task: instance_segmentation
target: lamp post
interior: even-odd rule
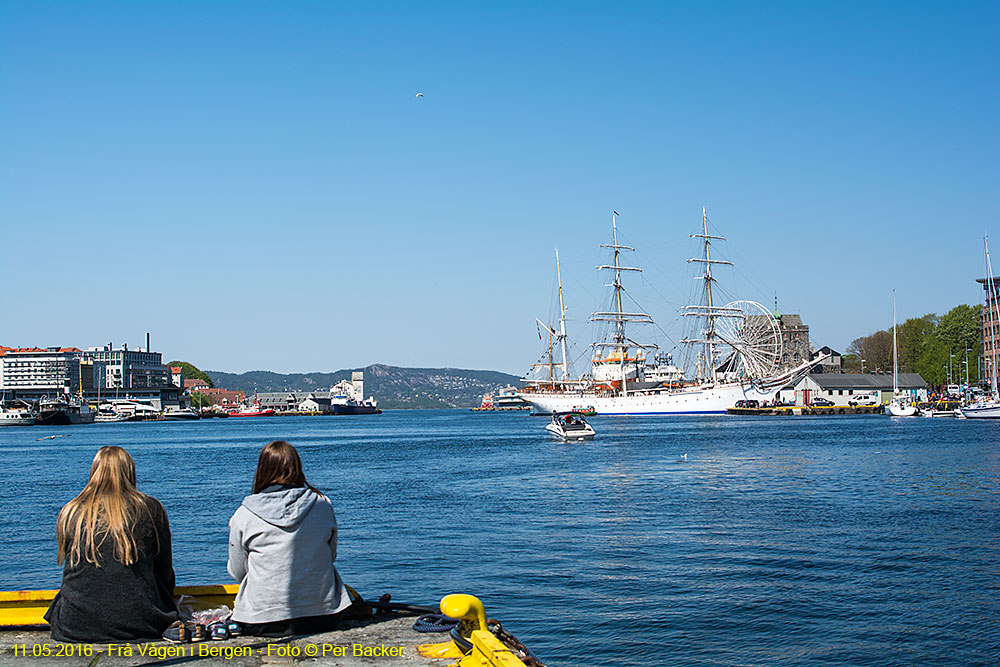
[[[949,353],[948,376],[948,383],[951,384],[953,383],[953,377],[952,370],[954,353],[953,355],[953,349],[950,348]]]

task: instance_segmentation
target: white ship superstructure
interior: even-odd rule
[[[759,303],[748,301],[733,301],[720,306],[715,299],[712,266],[732,263],[712,257],[712,243],[724,237],[709,234],[707,215],[703,209],[702,232],[690,236],[700,240],[703,254],[688,261],[701,267],[702,298],[700,303],[683,307],[682,314],[696,321],[691,334],[680,343],[695,351],[694,380],[686,381],[682,370],[673,365],[672,358],[659,357],[655,371],[647,373],[646,352],[657,346],[635,342],[626,330],[636,324],[654,324],[650,314],[623,308],[622,272],[640,272],[640,268],[622,265],[621,254],[635,249],[618,243],[617,212],[613,217],[612,243],[601,247],[612,249],[613,263],[597,267],[612,274],[612,306],[610,310],[593,313],[591,320],[610,323],[610,331],[604,341],[596,342],[591,377],[576,381],[529,383],[519,395],[538,413],[564,412],[580,405],[592,406],[597,414],[700,414],[723,413],[739,400],[773,401],[781,387],[798,379],[826,357],[818,357],[779,375],[776,371],[781,359],[781,337],[775,317]],[[546,326],[554,338],[557,332]]]

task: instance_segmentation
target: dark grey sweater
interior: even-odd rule
[[[109,537],[99,548],[100,568],[83,560],[75,567],[65,566],[61,588],[45,616],[51,627],[51,635],[54,640],[66,642],[111,642],[158,638],[178,616],[173,597],[175,578],[172,566],[170,529],[165,511],[158,501],[149,496],[152,521],[142,513],[133,535],[141,557],[133,564],[127,567],[115,559],[113,542]],[[159,537],[159,551],[153,530],[154,524]]]

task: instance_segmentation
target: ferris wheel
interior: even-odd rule
[[[760,303],[740,300],[731,302],[718,310],[726,314],[717,317],[715,324],[715,336],[723,343],[719,347],[723,357],[727,358],[727,371],[734,372],[737,376],[755,380],[759,380],[774,374],[781,362],[782,348],[782,340],[776,317]]]

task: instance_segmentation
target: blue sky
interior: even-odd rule
[[[634,297],[661,323],[654,335],[677,341],[677,314],[692,281],[686,262],[703,204],[739,270],[720,277],[731,295],[802,314],[815,344],[838,347],[891,323],[891,289],[896,288],[900,320],[979,301],[983,232],[998,227],[999,5],[994,2],[658,2],[646,3],[22,2],[0,1],[0,222],[2,232],[0,345],[139,345],[150,330],[155,350],[216,370],[328,371],[374,363],[495,369],[521,374],[540,352],[534,318],[551,316],[555,246],[563,258],[571,330],[583,355],[592,332],[586,315],[601,307],[600,244],[609,241],[612,209],[646,273],[632,284]]]

